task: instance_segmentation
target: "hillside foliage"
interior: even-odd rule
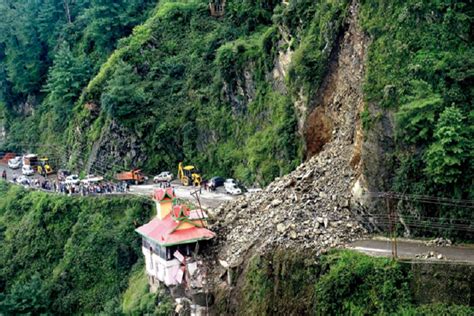
[[[414,0],[398,2],[370,1],[366,0],[362,2],[362,25],[372,39],[368,54],[367,71],[365,90],[367,101],[394,112],[396,121],[395,140],[396,151],[392,154],[394,163],[393,170],[392,190],[403,193],[457,199],[474,200],[474,141],[474,71],[474,54],[472,21],[474,17],[474,8],[471,1],[420,1]],[[446,223],[461,223],[471,227],[474,220],[474,213],[468,208],[445,207],[431,204],[416,205],[417,216],[439,218]],[[466,232],[441,232],[441,233],[462,239]],[[429,234],[438,232],[428,229],[423,232]]]
[[[101,0],[61,1],[45,0],[32,2],[7,0],[0,2],[0,109],[7,136],[2,148],[29,150],[64,157],[69,167],[81,170],[87,168],[90,153],[96,161],[95,170],[106,174],[138,166],[148,173],[175,169],[179,160],[196,165],[209,177],[219,175],[236,178],[248,184],[264,185],[294,169],[304,158],[303,134],[298,129],[299,114],[294,104],[310,103],[326,75],[328,62],[345,29],[351,1],[293,0],[286,5],[274,0],[227,0],[225,17],[211,17],[206,0],[115,1]],[[387,1],[360,0],[359,21],[370,40],[364,85],[366,102],[395,113],[395,153],[390,153],[393,163],[390,189],[398,192],[463,199],[474,199],[472,182],[474,161],[473,63],[474,57],[472,23],[474,12],[471,1]],[[421,216],[440,217],[449,221],[463,218],[472,221],[473,212],[415,205]],[[292,55],[285,78],[274,78],[282,54]],[[366,110],[360,115],[368,130],[380,117]]]
[[[307,253],[291,252],[279,249],[268,255],[256,255],[251,258],[247,267],[243,274],[243,281],[236,286],[242,297],[237,310],[225,310],[229,307],[223,301],[219,311],[232,314],[279,315],[431,315],[438,313],[445,315],[470,315],[473,311],[472,307],[461,305],[433,304],[424,305],[416,303],[414,293],[410,286],[412,277],[409,264],[404,264],[385,258],[376,258],[346,250],[333,251],[316,259]]]
[[[86,198],[59,196],[44,193],[27,191],[22,188],[7,185],[2,181],[0,185],[0,263],[0,313],[13,314],[28,313],[33,314],[48,313],[57,314],[113,312],[122,310],[121,303],[123,294],[128,287],[132,268],[141,256],[140,240],[134,231],[135,227],[146,222],[151,215],[152,206],[144,199],[127,197],[107,198]]]

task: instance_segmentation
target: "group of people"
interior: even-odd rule
[[[66,183],[66,181],[61,181],[57,180],[53,181],[48,179],[42,180],[35,178],[30,179],[23,176],[19,177],[13,176],[12,182],[29,187],[67,195],[82,195],[82,196],[103,194],[124,193],[129,192],[130,188],[129,184],[125,183],[126,182],[116,183],[103,181],[97,182],[88,182]],[[2,179],[6,181],[7,179],[7,174],[5,170],[2,173]]]
[[[158,187],[161,188],[167,188],[171,187],[171,182],[169,181],[159,181],[161,182],[157,182]]]
[[[56,192],[69,195],[78,194],[83,196],[92,195],[105,194],[120,193],[124,193],[129,191],[129,185],[125,183],[100,182],[98,183],[84,183],[80,182],[76,184],[67,184],[64,182],[54,183],[53,191]]]

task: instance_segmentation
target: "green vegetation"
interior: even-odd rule
[[[27,149],[29,145],[41,144],[46,145],[52,144],[65,148],[64,132],[73,116],[73,107],[85,85],[116,47],[118,40],[130,34],[134,26],[144,21],[157,2],[153,0],[122,0],[118,1],[102,0],[58,1],[54,0],[28,1],[7,1],[0,2],[0,103],[4,103],[5,126],[10,131],[7,146],[13,149]]]
[[[178,161],[196,164],[208,177],[217,174],[236,177],[247,183],[265,184],[295,168],[303,158],[303,139],[297,130],[298,120],[295,101],[311,103],[326,74],[328,63],[346,29],[350,0],[291,0],[287,6],[273,0],[227,0],[225,17],[211,18],[206,0],[118,1],[97,0],[67,1],[8,1],[0,3],[0,116],[8,136],[3,147],[33,150],[69,159],[69,167],[85,168],[90,153],[98,153],[100,170],[113,171],[138,167],[150,174],[160,170],[175,170]],[[387,3],[373,0],[361,0],[358,18],[370,41],[364,86],[367,104],[361,116],[367,134],[381,118],[368,110],[373,106],[395,112],[396,130],[394,161],[391,190],[405,193],[474,200],[472,180],[474,174],[473,49],[472,20],[474,13],[470,1],[426,1],[412,0]],[[474,222],[474,213],[467,210],[415,205],[421,216],[442,218],[448,222],[461,219]],[[286,78],[274,79],[273,72],[281,52],[293,52]]]
[[[6,58],[3,65],[6,71],[1,79],[4,84],[8,135],[7,146],[12,148],[36,146],[40,138],[40,151],[52,151],[42,144],[55,144],[59,151],[71,150],[73,154],[71,162],[80,168],[84,166],[84,159],[109,125],[119,126],[128,137],[138,140],[141,159],[118,161],[104,154],[102,165],[137,166],[151,173],[161,169],[174,169],[178,160],[190,161],[210,175],[215,173],[239,178],[248,183],[265,184],[295,168],[302,160],[302,141],[297,133],[297,116],[293,105],[301,85],[311,95],[324,77],[327,62],[340,32],[349,1],[299,1],[283,7],[273,0],[246,1],[227,1],[225,18],[217,19],[210,17],[206,0],[196,1],[159,1],[155,9],[151,10],[151,0],[139,6],[137,1],[114,3],[113,10],[105,10],[107,2],[99,1],[71,3],[71,18],[60,4],[14,6],[5,3],[5,17],[24,16],[27,9],[42,16],[43,29],[20,27],[31,40],[35,34],[52,33],[45,40],[44,56],[31,56],[34,67],[43,67],[40,74],[30,80],[35,84],[18,92],[11,87],[27,82],[23,76],[13,75],[10,66],[27,63],[27,57],[15,59]],[[289,77],[277,86],[270,78],[279,50],[289,47],[280,41],[282,37],[279,28],[287,29],[292,38],[291,47],[296,50]],[[0,41],[5,49],[15,49],[11,42],[16,33],[9,29]],[[39,109],[32,115],[28,110],[27,104]],[[133,26],[143,21],[127,38]],[[117,136],[108,135],[113,145]]]
[[[279,38],[275,28],[271,27],[271,10],[273,6],[263,1],[241,3],[229,1],[228,14],[225,19],[220,20],[210,17],[206,1],[179,1],[161,3],[153,16],[142,25],[134,30],[133,35],[121,41],[118,49],[102,67],[97,76],[89,83],[78,106],[80,120],[75,122],[85,131],[102,117],[83,109],[82,104],[91,103],[99,105],[107,114],[108,120],[118,121],[143,143],[148,161],[134,162],[149,171],[165,168],[173,170],[178,160],[191,161],[208,174],[217,173],[236,176],[248,182],[268,183],[275,177],[286,173],[293,169],[300,160],[300,145],[296,135],[296,120],[290,97],[283,92],[275,91],[265,77],[273,65],[271,49]],[[78,143],[74,133],[69,140],[72,145],[90,150],[93,142],[97,140],[97,133],[91,131]]]
[[[272,315],[274,312],[283,315],[306,315],[311,314],[311,306],[314,299],[314,284],[317,280],[320,268],[316,260],[309,257],[307,259],[300,254],[279,250],[269,257],[264,257],[256,256],[251,259],[245,277],[245,282],[242,289],[243,293],[243,300],[240,306],[242,309],[239,314],[254,315]]]
[[[300,40],[295,51],[289,72],[290,85],[296,94],[301,88],[310,98],[314,95],[324,79],[327,69],[329,58],[337,44],[337,40],[342,31],[350,1],[346,0],[328,1],[316,1],[305,0],[303,1],[293,1],[289,7],[285,10],[283,16],[277,14],[275,18],[289,27],[293,36]],[[300,17],[309,17],[307,30],[301,31],[301,22]],[[292,44],[296,47],[296,42]]]
[[[128,197],[106,198],[76,198],[57,196],[39,192],[32,192],[0,182],[0,263],[0,312],[9,314],[28,313],[36,314],[43,313],[64,314],[79,313],[120,312],[122,308],[121,299],[130,283],[134,287],[140,287],[143,293],[147,285],[146,280],[136,278],[143,270],[143,263],[137,260],[141,258],[140,241],[134,231],[135,227],[147,221],[152,213],[152,206],[145,199]],[[123,311],[134,312],[134,308],[144,311],[153,301],[141,305],[128,302]],[[159,306],[166,310],[169,306]]]
[[[471,1],[409,1],[387,2],[364,0],[361,7],[361,18],[364,29],[373,38],[369,49],[365,90],[368,102],[390,109],[396,113],[397,123],[396,129],[395,178],[392,189],[398,192],[461,199],[474,199],[474,188],[472,181],[474,174],[474,114],[473,110],[474,90],[474,54],[472,26],[474,13]],[[438,217],[447,222],[462,219],[469,223],[474,221],[474,213],[468,209],[427,205],[416,205],[420,216]],[[365,114],[365,122],[370,121]]]
[[[173,310],[173,304],[169,297],[165,294],[160,292],[156,294],[150,293],[146,274],[143,268],[144,264],[143,260],[139,260],[134,266],[129,279],[129,285],[123,296],[122,310],[125,315],[142,315],[146,314],[151,315],[155,315],[170,316]]]
[[[399,263],[394,262],[389,259],[375,258],[347,251],[343,251],[324,257],[321,262],[323,272],[316,284],[315,291],[315,307],[317,315],[338,314],[388,314],[396,312],[400,307],[410,305],[411,299],[408,283],[410,276]]]
[[[440,304],[422,305],[417,305],[414,300],[412,289],[410,288],[411,276],[409,265],[395,262],[389,259],[371,257],[351,251],[333,251],[317,260],[305,253],[297,253],[280,250],[270,255],[253,257],[244,275],[243,285],[241,289],[243,299],[237,312],[243,314],[271,315],[275,314],[288,315],[315,315],[431,315],[435,314],[448,315],[471,315],[474,311],[472,307],[460,305],[444,305]]]

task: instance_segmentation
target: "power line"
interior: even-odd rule
[[[474,200],[460,199],[455,199],[440,197],[421,195],[409,194],[393,192],[368,192],[367,195],[374,198],[386,198],[388,197],[392,199],[406,201],[423,203],[432,204],[436,204],[446,206],[450,206],[470,208],[474,208]]]

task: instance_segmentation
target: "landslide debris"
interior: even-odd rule
[[[340,39],[340,44],[329,66],[328,74],[311,106],[315,109],[322,109],[332,120],[330,135],[318,154],[299,166],[296,170],[282,178],[278,178],[264,190],[238,199],[221,206],[211,212],[215,220],[211,228],[218,235],[216,250],[218,259],[226,265],[238,266],[253,253],[263,253],[274,248],[301,249],[310,249],[318,255],[332,248],[339,247],[363,236],[366,232],[351,211],[351,189],[359,178],[361,161],[358,157],[361,141],[359,114],[364,104],[362,86],[366,53],[366,39],[357,22],[358,4],[352,3],[344,35]]]
[[[237,199],[214,210],[213,215],[217,220],[210,228],[218,234],[218,258],[226,262],[231,266],[239,266],[247,252],[254,248],[252,252],[263,253],[269,250],[280,247],[291,249],[307,249],[316,250],[317,255],[331,248],[339,247],[363,236],[367,232],[351,212],[350,189],[355,176],[349,164],[351,147],[341,139],[330,144],[327,149],[318,156],[301,165],[292,173],[274,182],[263,191]]]

